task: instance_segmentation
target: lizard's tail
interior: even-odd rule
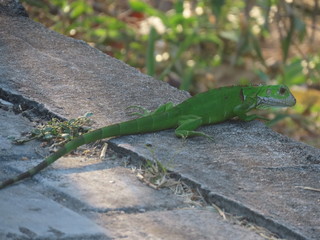
[[[57,160],[64,155],[74,150],[80,146],[86,144],[90,143],[103,138],[111,137],[115,132],[117,124],[98,129],[80,136],[74,139],[67,143],[63,146],[56,152],[44,159],[41,163],[25,172],[24,172],[17,176],[6,180],[0,183],[0,189],[4,188],[15,183],[24,179],[32,176],[36,174]]]
[[[0,184],[0,189],[5,188],[5,187],[15,183],[24,179],[32,176],[39,172],[51,164],[62,156],[77,148],[79,146],[85,143],[85,139],[83,136],[85,135],[83,135],[69,142],[62,147],[55,153],[49,156],[44,160],[36,166],[27,171],[20,174],[13,178],[9,179],[5,181]]]
[[[133,134],[165,129],[173,125],[172,121],[161,121],[161,114],[160,117],[160,121],[152,116],[136,119],[121,123],[115,124],[98,129],[80,136],[74,139],[67,143],[63,146],[55,153],[49,156],[36,166],[25,172],[24,172],[17,176],[0,183],[0,189],[4,188],[15,183],[24,179],[32,176],[36,174],[57,160],[64,155],[74,150],[80,146],[86,144],[102,139],[116,136],[120,136]],[[154,124],[157,123],[158,125]]]

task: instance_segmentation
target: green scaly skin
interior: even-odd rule
[[[13,184],[19,181],[34,175],[54,162],[61,157],[82,145],[90,143],[101,139],[113,137],[159,131],[167,129],[175,128],[175,133],[177,137],[187,138],[193,136],[201,136],[210,137],[201,132],[195,131],[199,126],[218,123],[236,117],[245,121],[250,121],[258,118],[265,119],[254,114],[246,115],[251,109],[270,107],[289,107],[295,105],[296,100],[287,87],[283,85],[275,85],[273,86],[252,86],[246,87],[236,86],[213,89],[190,98],[175,106],[171,102],[161,106],[154,112],[145,114],[141,117],[136,119],[104,127],[85,134],[67,143],[59,150],[45,159],[45,160],[33,168],[13,178],[6,180],[0,184],[0,189]]]

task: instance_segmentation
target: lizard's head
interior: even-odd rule
[[[283,85],[270,85],[268,86],[262,86],[258,87],[259,91],[257,93],[257,106],[258,108],[271,107],[290,107],[295,105],[296,101],[296,100],[292,94],[287,86]]]

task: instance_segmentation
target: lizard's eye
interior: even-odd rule
[[[282,87],[281,87],[279,91],[280,94],[282,95],[286,93],[286,88]]]

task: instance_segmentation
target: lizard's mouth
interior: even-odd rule
[[[293,95],[291,95],[286,98],[282,99],[279,99],[267,97],[262,97],[258,96],[258,100],[257,105],[258,108],[277,107],[290,107],[295,105],[296,104],[296,100]]]

